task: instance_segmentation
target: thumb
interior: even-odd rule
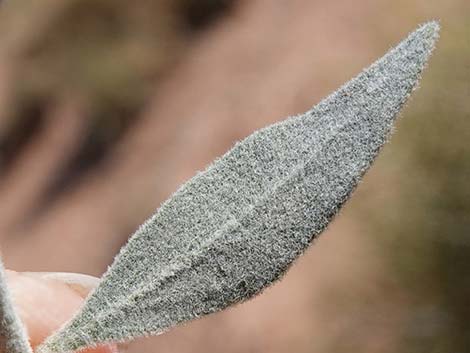
[[[93,277],[79,274],[59,273],[40,273],[26,272],[22,273],[7,270],[7,280],[12,299],[18,311],[20,317],[26,327],[29,337],[33,349],[39,345],[43,340],[59,328],[78,311],[82,304],[84,299],[90,290],[96,286],[98,279]],[[115,344],[84,350],[80,353],[114,353],[118,352]]]

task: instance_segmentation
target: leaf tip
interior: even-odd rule
[[[440,28],[440,21],[436,19],[437,20],[432,20],[424,23],[418,27],[418,28],[415,32],[416,36],[420,37],[423,42],[425,47],[430,54],[434,48],[436,43],[439,38]]]

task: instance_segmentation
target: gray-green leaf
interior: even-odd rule
[[[3,265],[0,260],[0,352],[11,353],[33,353],[27,337],[26,331],[15,310],[10,298],[9,292],[6,285],[6,279]]]
[[[438,23],[431,22],[421,26],[382,58],[309,111],[258,131],[239,143],[231,150],[180,188],[133,236],[121,252],[79,314],[42,346],[40,352],[67,352],[105,342],[127,340],[136,337],[160,333],[178,324],[227,307],[250,298],[278,279],[311,242],[327,225],[347,199],[386,141],[393,122],[418,81],[438,34]]]

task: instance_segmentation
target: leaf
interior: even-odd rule
[[[9,292],[6,283],[6,278],[3,266],[0,260],[0,352],[11,353],[32,353],[31,347],[28,341],[27,334],[25,329],[17,314],[11,301]]]
[[[248,299],[278,279],[309,244],[327,225],[347,199],[386,141],[394,120],[416,84],[434,46],[439,26],[435,21],[420,27],[381,59],[308,112],[255,132],[180,188],[133,236],[121,252],[79,314],[40,348],[40,352],[67,352],[106,342],[128,340],[136,337],[161,333],[176,325]]]

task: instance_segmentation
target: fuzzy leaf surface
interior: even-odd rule
[[[27,337],[26,331],[15,310],[6,284],[6,278],[2,262],[0,260],[0,352],[5,353],[33,353]]]
[[[61,330],[47,340],[41,351],[63,353],[104,342],[128,340],[136,337],[162,333],[173,326],[246,300],[277,280],[327,225],[350,195],[388,138],[393,122],[417,83],[438,35],[438,23],[430,22],[421,26],[382,58],[309,111],[258,131],[237,144],[227,153],[185,184],[131,237],[79,314]]]

